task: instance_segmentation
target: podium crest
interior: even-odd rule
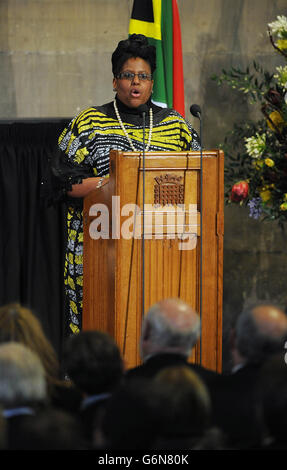
[[[184,185],[182,182],[183,176],[177,176],[174,174],[166,174],[155,177],[154,194],[154,204],[163,206],[168,205],[178,205],[184,203]]]

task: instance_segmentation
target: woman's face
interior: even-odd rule
[[[140,80],[137,74],[133,79],[119,78],[113,78],[113,85],[114,89],[117,93],[119,100],[127,106],[132,108],[136,108],[141,105],[146,103],[150,97],[152,92],[153,84],[153,80]],[[151,69],[149,63],[143,59],[138,57],[128,59],[123,65],[121,72],[126,72],[151,74]]]

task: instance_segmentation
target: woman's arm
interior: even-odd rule
[[[72,191],[67,192],[67,195],[71,197],[84,197],[93,190],[98,188],[102,186],[108,182],[108,178],[98,177],[91,177],[82,180],[82,183],[72,185]]]

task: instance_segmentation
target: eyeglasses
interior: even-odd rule
[[[142,81],[151,81],[152,79],[152,75],[144,72],[136,73],[125,71],[127,72],[122,72],[118,74],[117,74],[116,78],[123,79],[131,81],[133,81],[136,75],[137,75],[139,80]]]

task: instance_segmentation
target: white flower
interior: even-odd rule
[[[281,38],[284,37],[284,32],[286,36],[287,30],[287,19],[286,17],[282,15],[283,16],[277,16],[277,21],[272,22],[268,24],[269,27],[272,34],[276,34],[277,36]]]
[[[279,85],[285,88],[287,88],[287,66],[281,67],[283,66],[278,66],[280,67],[276,67],[276,69],[278,73],[274,75],[274,78],[276,78]]]
[[[259,135],[259,133],[256,133],[256,135],[249,138],[245,138],[245,140],[246,144],[245,144],[247,151],[248,155],[254,158],[259,158],[263,153],[266,147],[266,134]]]

